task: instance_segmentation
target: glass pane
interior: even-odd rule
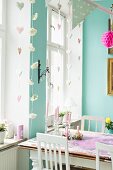
[[[52,50],[51,53],[51,82],[52,86],[51,93],[51,114],[54,114],[55,110],[55,109],[58,105],[60,108],[63,104],[63,54],[58,50],[59,51]]]
[[[60,16],[62,15],[58,16],[60,15],[58,14],[53,11],[52,13],[52,17],[51,30],[51,42],[56,43],[63,46],[64,44],[64,17]]]
[[[0,26],[2,23],[2,9],[3,11],[2,6],[3,8],[2,0],[0,0]]]

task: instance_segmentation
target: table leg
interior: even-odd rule
[[[30,158],[32,162],[32,169],[30,170],[39,170],[38,167],[38,163],[36,159],[32,157],[30,157]]]

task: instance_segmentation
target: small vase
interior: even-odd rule
[[[0,132],[0,144],[4,144],[5,134],[7,132],[4,131],[2,132]]]
[[[113,134],[113,130],[111,129],[108,130],[109,134]]]

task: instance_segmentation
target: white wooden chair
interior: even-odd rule
[[[63,170],[62,166],[65,162],[66,168],[66,170],[70,170],[69,160],[68,147],[68,142],[66,137],[59,136],[47,134],[41,133],[37,133],[37,139],[38,155],[38,170]],[[45,169],[43,166],[43,161],[45,161]],[[61,153],[62,151],[62,146],[63,148],[63,153]]]
[[[96,170],[100,170],[100,157],[99,152],[102,151],[106,151],[110,154],[111,158],[112,166],[112,170],[113,170],[113,145],[110,145],[102,143],[97,142],[96,145]]]
[[[91,127],[92,123],[94,126],[93,129],[94,127],[93,131],[97,132],[101,132],[104,133],[105,129],[105,119],[101,117],[94,116],[90,116],[87,115],[83,116],[81,118],[81,130],[84,130],[91,131]],[[87,127],[85,130],[85,126],[87,123]]]

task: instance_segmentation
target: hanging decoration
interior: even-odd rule
[[[67,49],[69,49],[65,52],[67,52],[67,79],[66,83],[68,87],[71,85],[70,74],[70,70],[72,67],[70,59],[71,58],[70,54],[71,56],[71,50],[70,50],[71,48],[70,44],[70,40],[72,36],[72,9],[71,11],[72,7],[71,1],[69,1],[68,5],[69,11],[67,20],[68,26],[67,41]]]
[[[20,47],[18,47],[18,54],[20,55],[22,51],[22,48]]]
[[[33,28],[31,28],[30,31],[30,36],[35,36],[37,32],[37,29]]]
[[[31,119],[31,130],[32,128],[32,120],[36,119],[37,115],[38,114],[34,113],[34,102],[38,100],[38,94],[35,93],[34,85],[35,83],[33,80],[34,74],[34,70],[38,69],[38,64],[37,60],[36,62],[34,62],[33,53],[35,52],[35,48],[33,44],[33,39],[35,35],[36,37],[37,31],[36,27],[35,29],[34,27],[34,23],[38,18],[38,14],[37,11],[34,15],[32,12],[31,21],[32,21],[31,23],[31,27],[29,32],[31,40],[31,42],[29,46],[29,49],[31,53],[31,58],[30,65],[31,63],[30,68],[30,77],[29,84],[31,87],[30,86],[31,90],[31,95],[30,100],[31,104],[29,116],[29,119]],[[35,0],[29,0],[30,4],[31,2],[31,6],[32,10],[31,10],[33,13],[33,6],[35,2]]]
[[[17,30],[17,31],[20,35],[24,30],[24,27],[19,27],[18,25]]]
[[[32,95],[31,99],[30,99],[32,102],[37,100],[38,99],[38,95]]]
[[[60,0],[59,0],[58,7],[58,23],[57,26],[59,31],[61,28],[61,10],[60,12],[61,8]]]
[[[24,6],[24,3],[22,2],[17,2],[16,4],[19,10],[22,10]]]
[[[37,69],[39,64],[37,63],[39,62],[36,62],[31,65],[31,69]]]
[[[29,48],[30,52],[34,52],[35,50],[35,48],[32,43],[30,43]]]
[[[29,118],[33,120],[34,119],[37,117],[37,114],[33,113],[30,113],[29,116]]]
[[[17,80],[18,88],[18,92],[19,94],[17,96],[17,102],[20,103],[22,99],[21,90],[21,78],[23,73],[21,63],[21,58],[19,57],[18,60],[19,58],[18,65],[16,71],[18,82]],[[24,27],[22,26],[17,26],[16,29],[19,36],[18,37],[18,43],[17,52],[18,56],[20,56],[22,55],[21,38],[21,36],[20,36],[23,31],[24,31]],[[19,10],[20,10],[21,12],[24,7],[24,2],[22,2],[18,1],[17,3],[16,1],[16,5]],[[20,11],[19,16],[19,17],[21,21],[22,14]]]
[[[35,3],[35,0],[29,0],[30,3],[33,4]]]
[[[107,31],[109,32],[105,32],[102,36],[101,40],[104,46],[108,48],[109,48],[113,47],[113,31]]]
[[[109,31],[104,33],[102,36],[101,40],[104,46],[108,48],[112,48],[113,46],[113,33],[112,29],[113,19],[112,15],[110,15],[109,24]],[[111,13],[113,10],[113,3],[111,7]]]
[[[38,16],[38,13],[35,13],[32,17],[32,19],[33,21],[37,20]]]
[[[17,96],[17,101],[20,102],[22,96],[18,95],[20,96]]]
[[[30,78],[29,83],[30,86],[34,85],[34,83]]]

